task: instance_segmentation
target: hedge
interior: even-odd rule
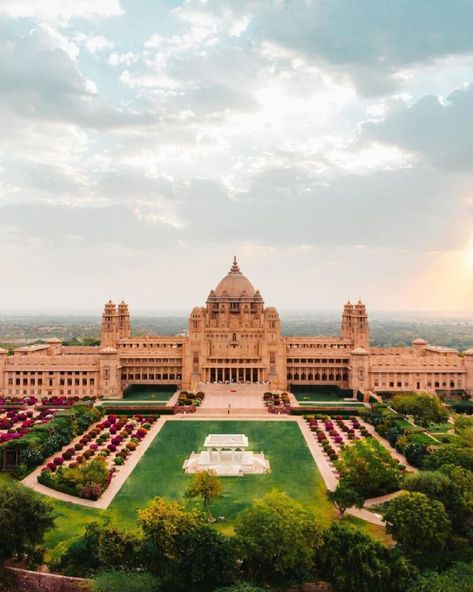
[[[473,414],[473,402],[468,400],[465,400],[461,401],[451,402],[450,406],[455,412],[469,414],[469,415]]]
[[[290,413],[292,415],[303,415],[316,414],[331,415],[329,414],[344,416],[356,416],[360,414],[360,408],[332,407],[313,407],[305,406],[303,407],[292,407]]]

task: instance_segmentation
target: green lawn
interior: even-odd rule
[[[300,386],[294,385],[291,389],[292,393],[298,401],[334,401],[338,402],[342,401],[346,394],[336,388],[330,387],[304,386]]]
[[[133,385],[126,390],[124,394],[124,399],[131,401],[154,401],[167,402],[173,396],[176,391],[177,387],[173,388],[172,386],[162,386]]]
[[[274,488],[285,491],[292,497],[313,508],[321,524],[327,526],[336,514],[326,497],[326,487],[296,422],[254,421],[215,421],[170,421],[165,424],[107,510],[96,510],[73,504],[51,500],[56,512],[56,528],[46,536],[49,557],[58,557],[73,539],[81,535],[87,522],[111,517],[121,523],[136,524],[136,512],[157,495],[178,500],[189,507],[197,502],[184,499],[184,490],[193,477],[184,474],[182,464],[192,451],[200,450],[208,433],[244,433],[248,436],[251,450],[264,452],[270,460],[271,470],[269,474],[221,478],[225,497],[213,505],[213,511],[216,516],[225,516],[225,521],[217,526],[225,533],[232,534],[234,520],[240,511]],[[382,541],[389,541],[383,529],[349,517],[349,521]]]
[[[244,433],[248,436],[251,450],[264,452],[270,460],[271,472],[265,475],[252,475],[222,478],[224,493],[223,499],[214,504],[214,514],[225,516],[226,521],[232,521],[241,510],[273,488],[284,490],[291,496],[306,504],[313,504],[321,518],[326,520],[332,511],[325,497],[325,485],[296,422],[249,421],[170,421],[166,423],[132,474],[113,501],[108,511],[123,520],[134,520],[138,508],[142,507],[156,495],[178,500],[189,505],[193,503],[184,499],[184,491],[193,478],[183,473],[182,464],[192,451],[200,450],[208,433]]]
[[[453,431],[454,426],[450,423],[446,422],[447,423],[430,424],[430,425],[427,431],[430,433],[434,435],[439,434],[444,434],[450,431]]]

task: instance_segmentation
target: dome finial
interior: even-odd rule
[[[236,273],[240,272],[240,269],[238,265],[236,255],[235,255],[233,260],[233,264],[231,268],[231,272]]]

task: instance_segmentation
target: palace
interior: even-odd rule
[[[240,384],[261,384],[267,390],[288,390],[293,385],[332,385],[355,391],[411,391],[464,390],[473,394],[473,348],[462,353],[452,349],[433,346],[417,338],[410,347],[370,348],[368,318],[365,305],[361,302],[344,304],[340,336],[287,337],[281,335],[279,314],[274,307],[265,307],[262,295],[241,272],[235,257],[231,270],[210,293],[204,306],[193,308],[189,319],[187,334],[182,336],[132,336],[128,306],[123,302],[117,306],[110,301],[105,305],[102,322],[100,347],[63,346],[59,339],[49,339],[45,343],[15,349],[12,356],[0,348],[0,394],[6,396],[41,396],[62,395],[122,398],[125,390],[132,385],[171,385],[188,390],[205,389],[205,383]]]

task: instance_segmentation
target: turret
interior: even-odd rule
[[[365,304],[360,301],[355,305],[354,305],[349,302],[345,305],[342,318],[342,337],[353,341],[354,348],[369,348],[369,326],[367,313]]]
[[[117,337],[119,339],[125,338],[129,338],[131,334],[130,321],[130,316],[128,306],[123,300],[118,306],[118,310]]]
[[[111,347],[116,347],[118,334],[118,314],[116,305],[110,300],[105,305],[102,317],[101,334],[101,346],[104,347],[110,346]]]

